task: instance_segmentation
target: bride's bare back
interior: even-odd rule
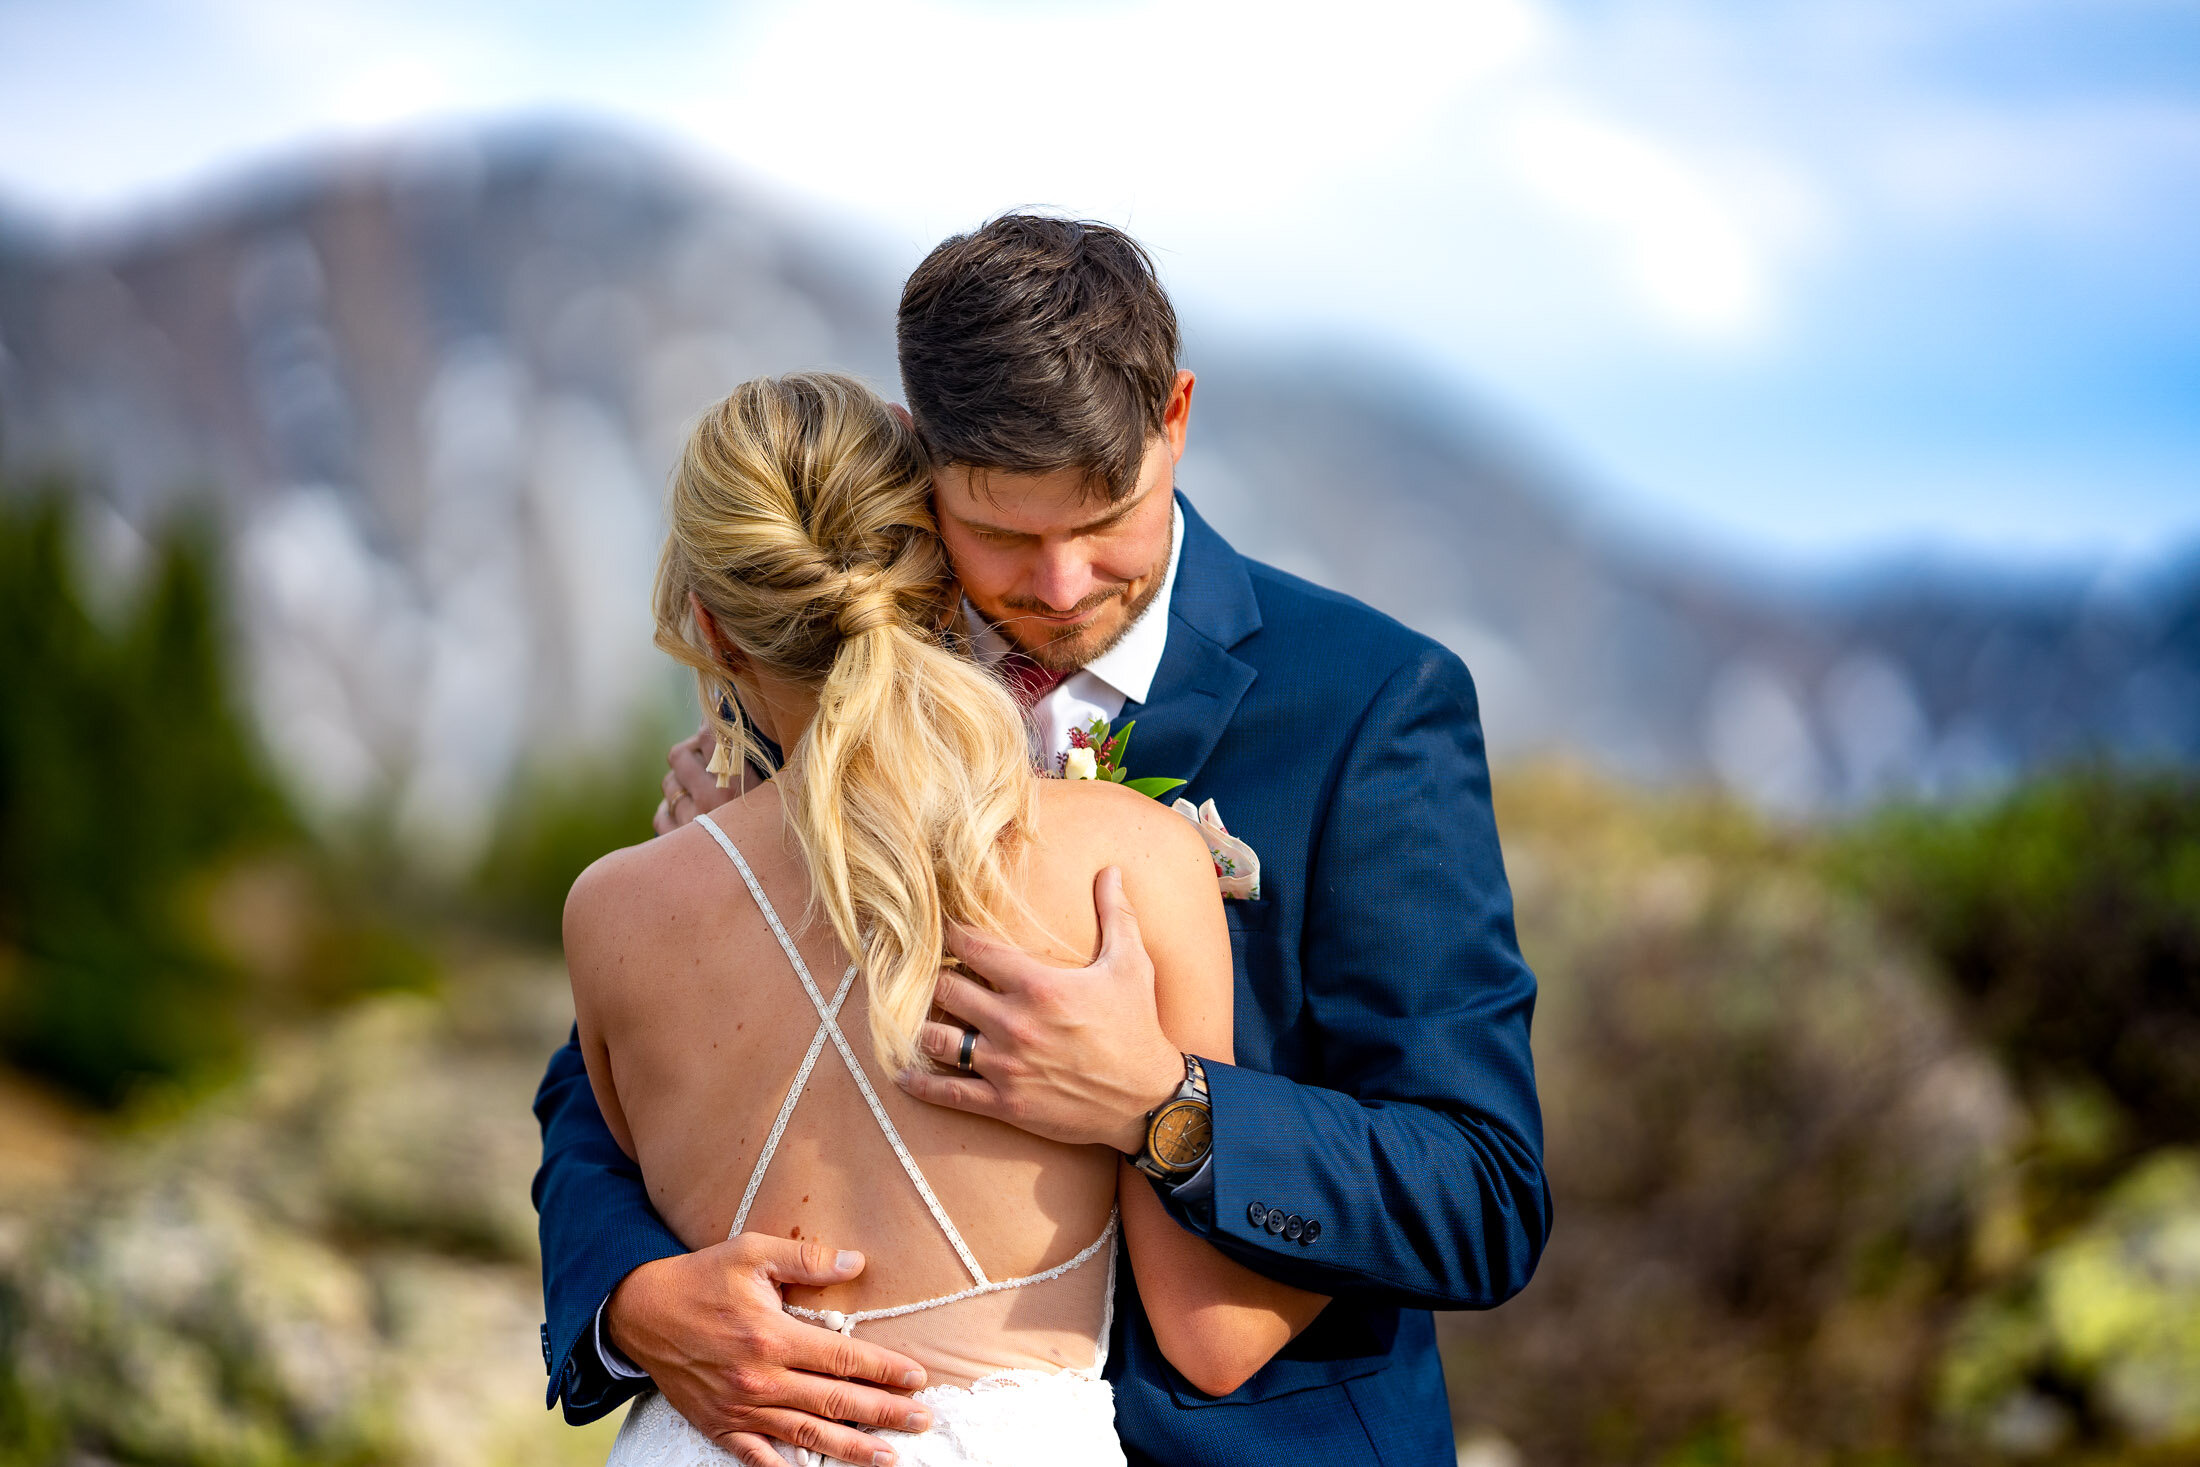
[[[692,826],[602,860],[577,884],[567,912],[567,949],[591,1080],[615,1137],[638,1160],[657,1211],[690,1249],[724,1239],[787,1090],[818,1027],[817,1014],[741,876],[706,828]],[[964,1290],[973,1280],[907,1175],[835,1049],[827,1043],[791,1116],[745,1222],[747,1230],[862,1250],[864,1273],[844,1286],[790,1291],[789,1303],[850,1312],[902,1305]],[[1021,886],[1032,917],[1010,925],[1018,945],[1068,965],[1089,962],[1097,946],[1092,879],[1105,865],[1121,866],[1132,905],[1171,918],[1149,942],[1160,984],[1204,988],[1203,1010],[1228,1010],[1228,942],[1206,852],[1190,825],[1155,803],[1112,786],[1052,781],[1040,783],[1033,843]],[[929,1107],[902,1094],[873,1057],[860,976],[837,1021],[896,1130],[989,1279],[1039,1273],[1071,1261],[1107,1227],[1117,1189],[1118,1157],[1110,1148],[1061,1146],[986,1118]],[[1110,1271],[1102,1257],[1055,1280],[861,1326],[863,1338],[916,1359],[935,1383],[963,1384],[1007,1370],[1090,1367]],[[828,1002],[849,961],[825,922],[802,922],[810,885],[775,791],[769,784],[713,814],[781,915]]]

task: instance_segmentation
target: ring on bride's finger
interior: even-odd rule
[[[958,1069],[965,1075],[976,1075],[972,1061],[973,1053],[979,1034],[974,1028],[964,1028],[957,1064]]]

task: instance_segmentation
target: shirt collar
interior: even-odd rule
[[[1131,702],[1146,703],[1166,648],[1171,602],[1185,535],[1185,516],[1171,497],[1172,545],[1162,585],[1135,624],[1106,652],[1081,670],[1101,681]],[[989,666],[1011,651],[1006,638],[965,599],[963,609],[975,658]]]

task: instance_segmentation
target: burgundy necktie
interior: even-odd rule
[[[1022,708],[1028,712],[1066,677],[1067,673],[1048,671],[1022,652],[1011,652],[994,665],[996,673],[1004,680]]]

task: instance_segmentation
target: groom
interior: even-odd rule
[[[1091,718],[1136,719],[1129,773],[1181,777],[1259,857],[1259,895],[1225,903],[1237,972],[1235,1055],[1202,1056],[1212,1140],[1179,1138],[1152,1183],[1177,1221],[1254,1271],[1334,1299],[1272,1362],[1222,1396],[1201,1391],[1166,1363],[1124,1271],[1108,1363],[1125,1451],[1132,1463],[1453,1463],[1454,1447],[1430,1309],[1493,1308],[1526,1285],[1551,1226],[1528,1034],[1536,985],[1517,950],[1472,683],[1456,656],[1358,603],[1239,557],[1173,490],[1190,418],[1193,375],[1177,368],[1177,321],[1142,248],[1108,227],[1013,214],[940,245],[907,282],[898,321],[899,354],[910,411],[935,458],[938,525],[981,631],[981,645],[1028,702],[1050,761]],[[912,1361],[781,1314],[776,1285],[852,1277],[861,1256],[750,1234],[689,1254],[665,1228],[598,1114],[575,1046],[554,1055],[536,1102],[546,1150],[537,1180],[548,1305],[543,1354],[570,1420],[592,1420],[650,1383],[746,1463],[777,1467],[767,1436],[861,1463],[892,1459],[862,1428],[924,1425],[903,1391],[923,1380]],[[910,1094],[1070,1141],[1143,1136],[1147,1116],[1187,1088],[1185,1059],[1109,994],[1151,979],[1133,917],[1102,877],[1103,953],[1090,969],[1058,970],[1002,948],[962,952],[993,989],[950,978],[940,996],[955,1025],[928,1025],[923,1044],[947,1072],[901,1077]],[[691,743],[674,749],[661,830],[723,800]]]

